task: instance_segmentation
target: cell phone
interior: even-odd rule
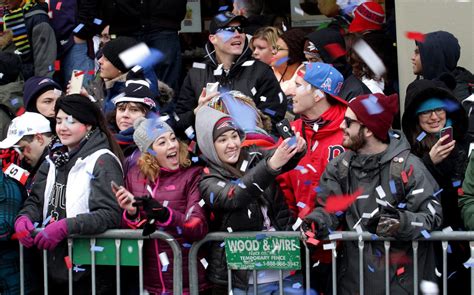
[[[219,86],[219,82],[214,82],[216,83],[207,83],[206,86],[206,95],[208,96],[210,94],[218,92]]]
[[[450,143],[453,139],[453,130],[452,126],[448,126],[450,127],[445,127],[440,130],[440,138],[446,135],[449,135],[449,137],[445,140],[442,142],[442,146],[443,145]]]
[[[84,76],[84,71],[74,70],[73,69],[70,81],[70,87],[69,94],[80,94],[81,89],[82,87]]]
[[[276,124],[276,127],[279,133],[282,137],[284,139],[291,137],[292,137],[295,135],[292,129],[291,128],[289,121],[286,118]]]
[[[117,191],[121,188],[113,181],[112,180],[110,184],[111,184],[112,191],[116,192]]]

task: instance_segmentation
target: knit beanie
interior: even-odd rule
[[[301,29],[291,29],[284,32],[280,37],[286,44],[288,48],[288,58],[287,64],[289,65],[297,63],[301,63],[306,60],[304,53],[306,32]]]
[[[94,102],[88,97],[82,95],[76,94],[71,94],[73,95],[62,96],[56,101],[55,108],[55,114],[57,115],[58,111],[61,110],[67,114],[70,115],[81,123],[95,127],[99,126],[99,121],[101,116],[103,116],[99,107],[96,102]]]
[[[57,89],[59,95],[62,93],[60,85],[53,80],[47,77],[34,76],[30,78],[25,82],[24,89],[24,94],[23,98],[25,107],[27,111],[32,111],[37,112],[36,105],[36,99],[41,95],[47,91]]]
[[[358,120],[362,122],[368,129],[374,133],[375,137],[383,141],[387,141],[388,137],[388,132],[391,127],[393,119],[398,111],[398,95],[394,94],[387,96],[380,93],[375,93],[377,94],[362,95],[356,97],[349,101],[348,107],[354,112]]]
[[[358,6],[354,12],[354,16],[353,20],[349,26],[348,30],[352,33],[356,33],[365,31],[370,30],[381,30],[384,22],[385,17],[385,13],[383,7],[379,4],[375,2],[365,2]]]
[[[146,106],[150,109],[156,109],[156,103],[154,99],[155,95],[153,93],[150,89],[150,84],[145,78],[142,67],[138,71],[134,71],[135,67],[127,74],[127,78],[125,84],[125,88],[123,92],[112,99],[112,101],[115,105],[122,102],[132,102],[144,104]]]
[[[214,124],[213,135],[213,142],[214,140],[215,142],[218,137],[226,132],[231,130],[236,131],[239,133],[239,137],[242,138],[242,133],[243,133],[237,126],[230,116],[226,116],[217,121],[215,125]]]
[[[20,73],[21,65],[21,61],[18,55],[12,53],[4,52],[0,52],[0,85],[5,85],[16,81]]]
[[[119,56],[119,54],[134,46],[135,46],[139,43],[133,38],[129,37],[118,37],[118,38],[110,41],[106,43],[103,49],[103,54],[117,69],[123,73],[127,72],[131,68],[127,68],[122,61]]]
[[[441,108],[445,109],[446,108],[446,104],[445,103],[442,99],[433,97],[422,102],[418,107],[416,111],[416,114],[419,114],[423,112],[437,109]]]
[[[134,129],[133,138],[135,143],[139,149],[142,153],[147,152],[151,147],[153,143],[156,139],[162,135],[167,132],[174,132],[172,128],[165,122],[162,121],[158,118],[152,118],[148,119],[141,117],[136,119],[134,123]]]

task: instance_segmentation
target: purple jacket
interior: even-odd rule
[[[148,194],[146,187],[147,183],[154,191],[154,198],[163,204],[167,202],[167,206],[170,211],[170,218],[164,223],[157,223],[158,229],[163,230],[175,237],[181,247],[183,262],[182,270],[183,274],[183,294],[189,294],[188,265],[188,254],[191,243],[201,239],[209,232],[205,212],[199,204],[201,198],[198,187],[201,177],[202,167],[183,168],[173,171],[161,169],[160,174],[155,183],[148,183],[135,165],[128,170],[126,182],[131,193],[137,196]],[[144,244],[144,284],[149,293],[171,292],[173,280],[173,256],[172,251],[168,244],[159,240],[146,240]],[[125,227],[136,228],[141,219],[146,218],[146,214],[141,211],[137,220],[129,220],[124,212],[122,220]],[[170,263],[166,271],[162,271],[162,266],[158,254],[166,251]],[[206,288],[205,271],[201,264],[199,268],[199,280],[201,289]],[[133,183],[129,183],[133,179]]]

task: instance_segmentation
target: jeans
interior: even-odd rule
[[[155,66],[155,72],[159,80],[162,81],[171,87],[177,94],[179,91],[179,84],[181,69],[181,48],[178,33],[175,31],[155,31],[157,32],[141,33],[135,34],[134,36],[138,41],[146,43],[149,47],[159,50],[164,56],[163,60]]]
[[[89,82],[93,80],[93,75],[88,74],[90,70],[94,70],[95,68],[94,60],[90,58],[87,54],[88,49],[86,41],[83,43],[75,43],[65,55],[63,59],[61,67],[63,75],[63,80],[66,85],[69,81],[73,70],[78,70],[85,71],[84,76],[83,85],[85,86],[89,84]]]

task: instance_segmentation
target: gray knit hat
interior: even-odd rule
[[[172,128],[166,123],[162,121],[158,118],[153,118],[147,119],[142,117],[135,120],[134,125],[135,130],[133,136],[134,141],[137,146],[142,153],[146,152],[151,147],[153,143],[158,137],[167,132],[174,132]]]

